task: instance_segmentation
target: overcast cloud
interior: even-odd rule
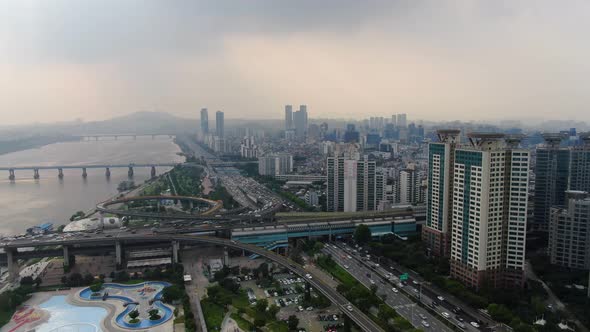
[[[590,29],[590,2],[582,0],[559,1],[539,0],[432,0],[383,1],[317,0],[280,1],[274,0],[225,1],[75,0],[5,0],[0,2],[0,110],[3,124],[59,121],[81,118],[87,120],[102,119],[143,110],[158,110],[195,118],[201,107],[224,110],[227,117],[281,117],[283,104],[307,104],[312,117],[360,117],[406,112],[411,119],[441,120],[564,119],[590,121],[590,49],[587,34]]]

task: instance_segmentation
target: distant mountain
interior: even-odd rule
[[[102,134],[170,134],[195,133],[200,123],[195,119],[180,118],[167,113],[159,112],[138,112],[106,120],[100,121],[84,122],[80,121],[64,122],[52,124],[35,124],[20,126],[12,126],[0,127],[0,141],[4,141],[18,139],[23,139],[35,136],[68,136]]]
[[[72,134],[167,134],[190,133],[196,132],[199,122],[195,119],[187,119],[174,116],[168,113],[158,112],[137,112],[130,114],[103,121],[87,122],[77,124],[72,130]]]

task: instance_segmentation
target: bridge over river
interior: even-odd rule
[[[156,169],[164,167],[173,167],[179,165],[179,163],[129,163],[125,164],[109,164],[67,165],[23,166],[0,166],[0,171],[9,171],[9,180],[15,180],[16,176],[15,175],[16,171],[27,171],[25,170],[33,171],[33,179],[40,179],[40,170],[57,170],[59,179],[64,177],[63,169],[80,169],[82,172],[82,177],[87,177],[87,170],[100,168],[105,169],[105,176],[110,178],[112,168],[128,168],[128,176],[131,177],[134,175],[134,168],[151,168],[151,175],[153,178],[156,174]]]

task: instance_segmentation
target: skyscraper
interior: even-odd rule
[[[569,268],[582,269],[590,269],[590,195],[584,191],[566,191],[565,196],[565,204],[561,206],[554,206],[551,210],[551,217],[549,231],[549,242],[548,251],[551,263]]]
[[[563,205],[565,200],[565,192],[568,186],[570,157],[570,148],[560,148],[560,143],[565,137],[559,134],[542,134],[545,141],[544,145],[536,149],[535,182],[534,207],[534,220],[533,224],[536,229],[547,231],[550,219],[551,207],[555,205]]]
[[[568,183],[568,190],[574,190],[590,192],[590,132],[587,132],[578,134],[581,141],[581,145],[576,146],[571,150],[570,167],[570,177]]]
[[[422,229],[422,239],[433,255],[441,256],[450,256],[450,240],[451,230],[453,183],[455,150],[460,138],[460,131],[451,129],[449,130],[439,130],[437,134],[439,142],[433,142],[429,144],[428,161],[429,165],[428,180],[428,191],[426,200],[427,208],[426,223]]]
[[[200,113],[200,117],[201,131],[202,135],[207,135],[209,132],[208,113],[208,112],[207,108],[202,108]]]
[[[301,138],[305,138],[307,134],[308,122],[308,118],[307,109],[306,105],[300,105],[300,106],[299,110],[294,113],[293,116],[293,120],[295,129],[296,137]]]
[[[327,211],[342,211],[347,212],[376,210],[379,203],[383,198],[383,188],[384,182],[382,174],[377,172],[376,168],[376,164],[374,160],[369,160],[367,156],[361,160],[349,159],[345,157],[329,157],[327,160],[328,179],[327,198]]]
[[[285,130],[288,130],[293,129],[293,116],[292,105],[286,105],[285,108]]]
[[[472,133],[468,135],[472,147],[462,147],[455,150],[453,181],[451,241],[451,276],[478,290],[483,284],[484,280],[490,283],[492,287],[522,287],[525,279],[524,274],[525,250],[526,237],[529,152],[518,147],[519,138],[507,138],[502,134]]]
[[[217,111],[216,114],[216,135],[221,138],[225,137],[224,136],[224,113],[220,111]]]
[[[407,127],[407,115],[404,113],[397,115],[397,126],[403,128]]]

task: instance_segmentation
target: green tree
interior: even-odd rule
[[[93,284],[89,287],[92,292],[95,293],[100,291],[101,290],[103,285],[102,282],[98,282]]]
[[[299,319],[294,315],[290,315],[288,318],[287,323],[290,331],[291,330],[297,330],[298,325],[299,323]]]
[[[265,325],[266,323],[266,321],[262,318],[256,318],[253,323],[257,327],[261,327]]]
[[[133,310],[128,314],[131,319],[135,319],[139,316],[139,312],[135,309]]]
[[[256,311],[260,313],[264,313],[266,310],[268,306],[268,301],[265,299],[259,299],[256,303],[255,307]]]
[[[371,240],[372,235],[371,234],[370,228],[366,225],[365,224],[361,224],[356,227],[354,234],[353,233],[354,241],[358,244],[363,245],[367,243]]]
[[[370,289],[371,293],[374,295],[375,295],[378,289],[377,285],[375,284],[371,284]]]
[[[268,311],[268,315],[274,319],[280,310],[280,309],[277,305],[273,304],[269,306]]]
[[[497,304],[493,303],[489,304],[487,308],[488,312],[492,318],[493,319],[500,322],[508,324],[512,321],[514,317],[513,316],[511,312],[508,308],[501,304]]]
[[[30,276],[26,276],[22,278],[21,277],[20,284],[22,286],[32,286],[34,282],[34,279]]]
[[[179,286],[175,285],[171,285],[171,286],[164,288],[162,292],[162,296],[165,302],[170,303],[180,300],[184,294],[184,292]]]

